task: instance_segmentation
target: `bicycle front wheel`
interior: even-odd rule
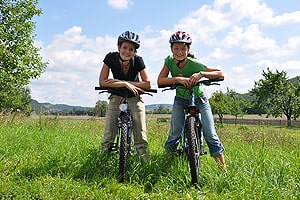
[[[123,122],[121,125],[120,130],[121,138],[120,143],[119,160],[119,170],[120,182],[124,182],[125,178],[126,166],[126,161],[128,153],[128,146],[127,137],[128,127],[127,123]]]
[[[190,116],[187,118],[186,125],[186,135],[188,143],[188,158],[190,167],[190,171],[193,185],[194,184],[198,184],[199,178],[199,156],[197,146],[197,140],[195,128],[196,128],[196,124],[195,122],[196,120],[194,116]]]

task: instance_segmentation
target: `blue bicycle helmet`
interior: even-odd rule
[[[126,31],[122,33],[118,38],[118,43],[119,47],[123,42],[129,42],[135,45],[136,49],[138,49],[140,45],[140,42],[138,34],[133,33],[135,32]]]
[[[187,45],[191,45],[192,43],[192,39],[189,35],[189,34],[183,31],[177,31],[176,33],[172,34],[172,35],[169,40],[169,42],[172,46],[173,43],[186,43]]]

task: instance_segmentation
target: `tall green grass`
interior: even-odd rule
[[[141,163],[135,152],[129,159],[128,164],[129,171],[124,184],[118,183],[117,175],[118,169],[118,154],[101,154],[99,150],[104,124],[104,120],[78,120],[51,118],[32,119],[28,118],[15,118],[13,121],[7,118],[0,118],[0,199],[154,199],[299,199],[300,193],[300,129],[263,126],[227,125],[216,128],[226,149],[225,154],[229,172],[222,173],[218,168],[214,160],[208,155],[201,157],[201,166],[200,189],[194,188],[191,184],[188,163],[185,157],[169,157],[165,155],[163,146],[169,131],[169,123],[152,119],[147,121],[148,137],[151,153],[151,161],[145,164]]]

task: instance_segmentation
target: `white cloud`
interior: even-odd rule
[[[243,73],[245,71],[244,67],[233,67],[232,70],[237,73]]]
[[[108,0],[107,2],[109,6],[113,7],[111,8],[120,9],[127,9],[132,2],[131,0]]]
[[[141,38],[141,47],[138,51],[144,58],[148,58],[145,60],[151,60],[151,62],[163,62],[164,57],[170,53],[170,49],[169,40],[170,37],[173,32],[172,31],[160,30],[155,37],[145,37],[148,35],[142,35]],[[148,34],[151,35],[153,34]]]
[[[86,39],[86,37],[81,35],[82,30],[81,27],[76,26],[72,26],[74,27],[68,29],[62,34],[56,35],[55,34],[54,39],[52,42],[47,48],[52,49],[50,48],[55,48],[55,50],[60,49],[70,49],[77,47],[75,46],[85,41]]]
[[[83,105],[90,106],[94,104],[97,95],[93,87],[98,84],[98,76],[104,55],[105,55],[102,51],[101,47],[106,46],[106,49],[117,45],[107,45],[111,42],[110,37],[96,38],[95,40],[89,39],[81,34],[81,27],[73,27],[62,33],[64,34],[56,35],[53,40],[49,45],[42,48],[41,53],[44,60],[49,62],[46,72],[37,80],[31,82],[31,95],[41,101],[49,101],[57,103],[62,103],[73,102],[72,105]],[[40,45],[42,43],[36,43]]]
[[[275,16],[273,9],[267,6],[267,4],[260,0],[241,1],[239,0],[216,0],[214,4],[214,8],[220,12],[222,12],[231,19],[233,23],[235,23],[248,17],[252,23],[257,23],[268,26],[284,26],[290,24],[295,24],[300,23],[300,11],[297,11],[289,13],[284,13],[281,15]]]
[[[210,45],[216,44],[217,40],[215,37],[215,33],[219,31],[223,30],[230,26],[231,23],[224,14],[216,10],[210,8],[212,7],[205,5],[196,11],[191,13],[185,18],[181,20],[178,24],[174,26],[174,30],[185,30],[185,31],[190,33],[191,34],[194,41],[199,42],[206,44],[212,44]]]
[[[262,60],[258,62],[257,61],[257,66],[263,67],[261,68],[265,70],[268,68],[273,71],[275,72],[275,70],[288,72],[286,73],[292,78],[300,75],[300,60],[290,60],[282,62],[280,62],[276,60]]]
[[[258,13],[258,15],[253,15],[253,20],[254,20],[261,23],[261,24],[271,26],[285,26],[291,24],[296,24],[300,23],[300,11],[293,12],[289,13],[284,13],[281,15],[277,16],[273,16],[273,11],[271,11],[267,13]]]
[[[300,48],[300,36],[297,36],[289,38],[287,43],[283,45],[282,49],[283,49],[284,54],[290,56],[288,55],[293,55],[298,52],[298,51]]]
[[[276,44],[276,40],[272,38],[265,36],[265,34],[259,29],[259,25],[257,24],[250,24],[244,31],[241,27],[235,26],[233,27],[231,32],[229,32],[227,36],[221,41],[221,45],[225,48],[240,48],[242,54],[248,56],[249,56],[255,59],[261,59],[267,56],[277,57],[278,56],[283,56],[280,47]]]
[[[231,57],[232,56],[222,49],[220,48],[216,48],[213,50],[214,51],[210,53],[208,57],[209,60],[216,60],[214,59],[220,60],[227,59]]]

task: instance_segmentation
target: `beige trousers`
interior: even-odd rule
[[[138,153],[144,161],[149,160],[150,154],[147,140],[146,129],[146,125],[145,106],[143,100],[141,96],[137,96],[135,97],[127,98],[128,102],[128,107],[132,114],[133,124],[132,134],[133,136],[134,145]],[[116,137],[118,124],[118,120],[117,119],[120,113],[119,106],[123,101],[124,98],[116,95],[111,95],[109,98],[108,112],[107,112],[105,124],[104,135],[101,142],[101,150],[107,150],[112,143],[114,143]]]

